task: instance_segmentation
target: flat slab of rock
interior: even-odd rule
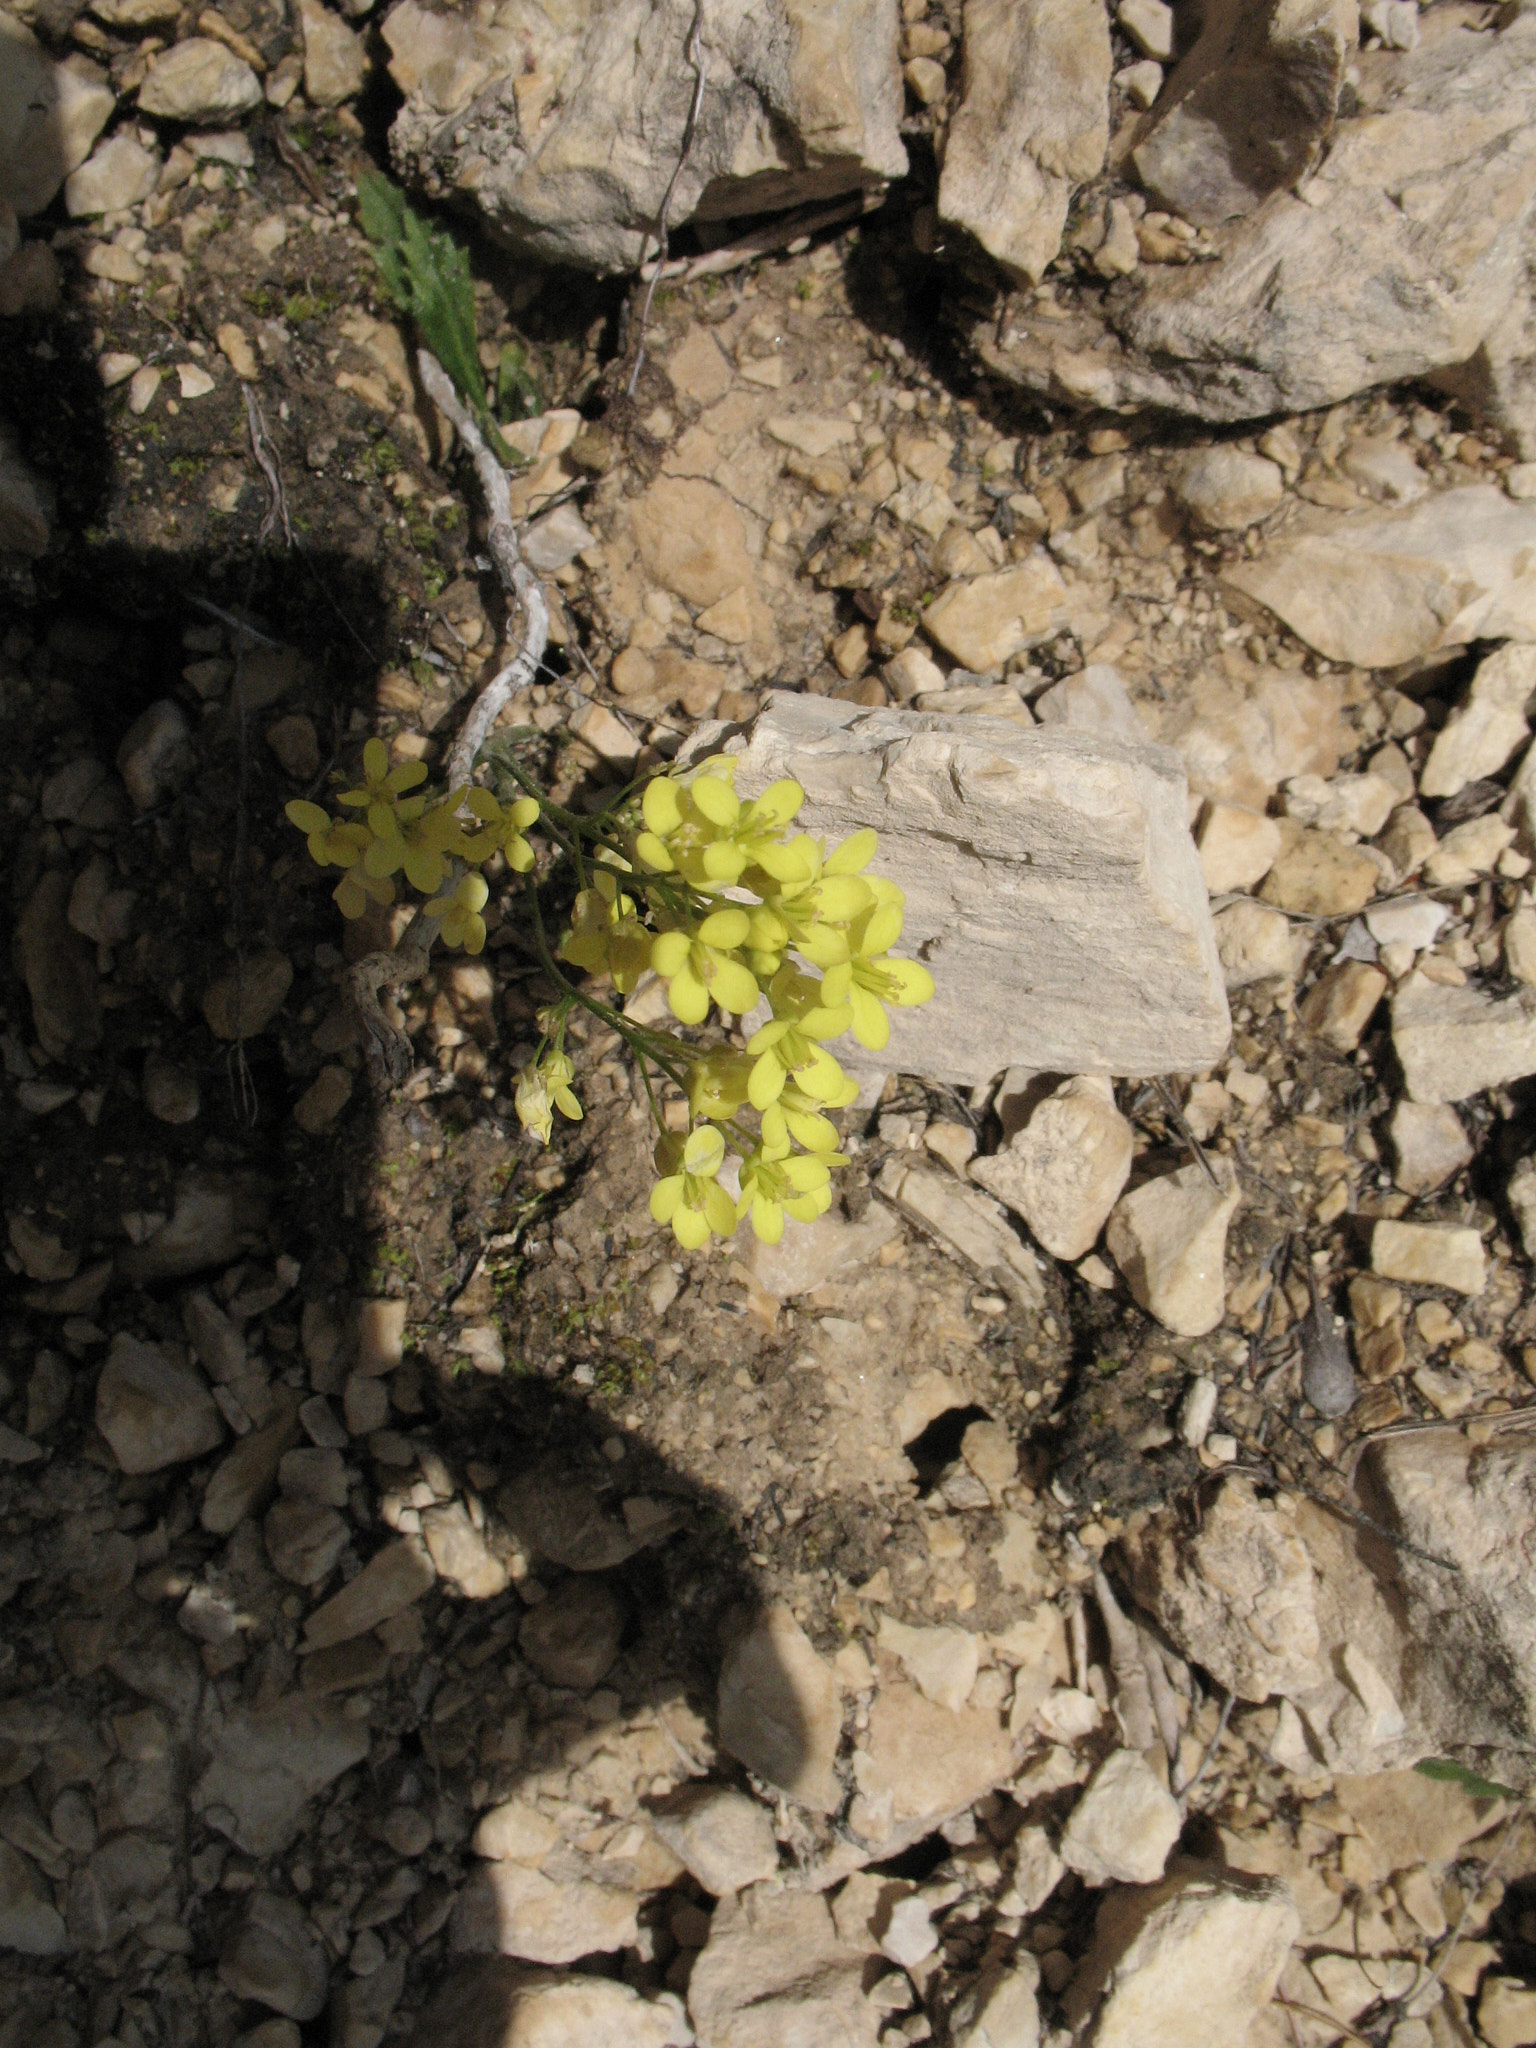
[[[1063,2000],[1070,2023],[1079,2027],[1093,2014],[1093,2048],[1158,2048],[1182,2042],[1241,2044],[1252,2021],[1270,2000],[1292,1944],[1300,1934],[1300,1917],[1288,1888],[1278,1881],[1185,1873],[1150,1887],[1113,1891],[1100,1908],[1093,1941]]]
[[[487,1959],[454,1966],[409,2035],[412,2048],[595,2048],[608,2043],[625,2048],[681,2048],[693,2038],[678,2001],[670,1993],[652,2002],[620,1982],[600,1977],[534,1969],[512,1961]]]
[[[1388,667],[1478,639],[1536,640],[1536,503],[1514,501],[1492,486],[1476,484],[1427,497],[1399,510],[1367,514],[1317,514],[1290,532],[1261,558],[1227,569],[1224,580],[1278,615],[1299,637],[1331,659],[1366,667]]]
[[[689,0],[582,0],[565,14],[483,24],[401,0],[383,23],[393,80],[407,99],[390,135],[395,161],[415,165],[437,193],[459,188],[501,238],[550,260],[610,273],[634,268],[674,171],[694,89],[694,72],[683,56],[694,14]],[[704,25],[705,84],[700,116],[669,207],[672,224],[774,210],[880,187],[908,167],[899,131],[903,99],[895,0],[844,0],[821,9],[786,0],[764,7],[726,0]]]
[[[1179,1808],[1138,1750],[1124,1749],[1113,1752],[1095,1773],[1071,1815],[1062,1837],[1061,1852],[1064,1862],[1092,1886],[1112,1883],[1147,1884],[1160,1878],[1183,1823]]]
[[[297,1836],[307,1800],[367,1756],[370,1741],[366,1722],[347,1715],[339,1708],[295,1693],[258,1709],[239,1708],[229,1715],[213,1740],[211,1758],[193,1793],[192,1807],[208,1824],[252,1856],[281,1854]]]
[[[224,1437],[224,1425],[202,1375],[172,1359],[160,1346],[120,1333],[115,1339],[97,1386],[95,1418],[122,1471],[137,1476],[193,1459],[216,1447]]]
[[[708,728],[692,742],[692,757],[722,749],[742,755],[736,784],[752,795],[778,777],[794,776],[808,792],[799,824],[833,840],[870,825],[881,835],[877,867],[907,892],[901,952],[926,960],[938,991],[926,1006],[893,1012],[891,1038],[879,1064],[953,1084],[976,1085],[1014,1064],[1040,1071],[1138,1076],[1210,1067],[1225,1049],[1230,1027],[1207,890],[1187,825],[1183,767],[1172,752],[1066,728],[1030,729],[975,718],[864,708],[813,696],[774,694],[740,736]],[[858,1052],[847,1037],[836,1044],[839,1058]]]
[[[771,1892],[755,1887],[721,1902],[712,1917],[709,1939],[693,1968],[688,1991],[689,2011],[701,2040],[716,2048],[780,2048],[791,2041],[798,2048],[875,2048],[882,2016],[861,1987],[868,1951],[841,1940],[827,1902],[819,1893]]]
[[[1536,1072],[1536,991],[1524,989],[1506,999],[1492,996],[1474,986],[1447,987],[1415,973],[1400,985],[1392,1004],[1392,1038],[1411,1098],[1418,1103],[1453,1103]]]
[[[720,1744],[757,1774],[818,1812],[833,1812],[840,1806],[844,1791],[833,1769],[841,1732],[841,1708],[836,1679],[787,1608],[777,1607],[767,1610],[725,1653],[719,1679],[718,1729]]]
[[[502,1860],[477,1870],[459,1895],[450,1921],[449,1942],[454,1952],[500,1954],[555,1966],[589,1955],[619,1950],[635,1942],[639,1893],[579,1878],[562,1884],[525,1865]]]
[[[307,1618],[304,1649],[316,1651],[363,1634],[412,1604],[435,1583],[436,1572],[425,1546],[418,1539],[404,1537],[385,1545],[350,1583]]]

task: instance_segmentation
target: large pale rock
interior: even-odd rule
[[[842,1803],[843,1789],[833,1769],[841,1732],[841,1706],[836,1679],[787,1608],[771,1607],[729,1647],[720,1667],[717,1732],[722,1746],[760,1776],[819,1812],[834,1812]]]
[[[1453,713],[1437,736],[1419,780],[1419,795],[1428,798],[1452,797],[1470,782],[1497,774],[1529,736],[1524,707],[1536,688],[1536,645],[1511,644],[1495,652],[1480,663],[1468,691],[1465,704]]]
[[[1115,1107],[1111,1085],[1100,1079],[1075,1078],[1063,1084],[997,1154],[972,1161],[969,1173],[1023,1219],[1039,1243],[1055,1258],[1074,1261],[1090,1250],[1125,1185],[1131,1168],[1133,1135],[1131,1126]]]
[[[727,1786],[694,1784],[681,1788],[651,1812],[651,1829],[673,1852],[706,1892],[720,1898],[772,1877],[778,1869],[778,1851],[771,1813],[758,1801]]]
[[[1207,1876],[1190,1871],[1145,1888],[1112,1891],[1100,1907],[1092,1943],[1063,1999],[1069,2023],[1082,2028],[1092,2014],[1092,2048],[1161,2048],[1161,2043],[1200,2042],[1238,2048],[1258,2012],[1269,2003],[1291,1946],[1301,1932],[1300,1917],[1287,1886],[1275,1879],[1248,1879],[1229,1873]]]
[[[591,1954],[611,1952],[629,1946],[636,1939],[639,1893],[580,1878],[562,1884],[523,1864],[506,1859],[477,1868],[458,1896],[449,1925],[449,1944],[456,1953],[505,1955],[558,1966]]]
[[[994,1966],[985,1970],[963,1994],[949,2014],[949,2036],[954,2048],[1037,2048],[1039,2037],[1038,1990],[1041,1970],[1034,1956],[1020,1948],[1005,1966]]]
[[[879,868],[907,893],[902,951],[927,961],[938,989],[928,1005],[895,1011],[882,1066],[972,1086],[1015,1064],[1037,1071],[1132,1076],[1213,1066],[1225,1048],[1230,1026],[1205,885],[1187,827],[1184,778],[1171,753],[1067,729],[1028,729],[972,718],[859,707],[814,696],[774,694],[745,733],[723,739],[741,757],[736,786],[753,795],[779,776],[794,775],[808,793],[799,823],[834,840],[868,825],[880,833]],[[721,728],[704,729],[694,749],[719,747]],[[838,1056],[856,1051],[845,1037]]]
[[[1209,226],[1253,211],[1269,193],[1293,187],[1313,165],[1333,125],[1346,66],[1356,44],[1356,9],[1352,0],[1220,0],[1204,9],[1200,36],[1159,97],[1149,130],[1132,153],[1142,184],[1160,204],[1194,222]]]
[[[1211,532],[1237,531],[1254,524],[1275,510],[1284,499],[1284,478],[1280,466],[1264,457],[1227,444],[1217,444],[1198,453],[1178,468],[1174,480],[1175,495],[1199,527]]]
[[[923,615],[924,629],[937,644],[965,669],[981,674],[1002,667],[1009,659],[1053,634],[1065,618],[1069,593],[1052,558],[1039,549],[1009,568],[948,584]]]
[[[1106,1243],[1139,1305],[1176,1335],[1202,1335],[1218,1326],[1225,1309],[1224,1258],[1227,1227],[1242,1198],[1235,1171],[1229,1160],[1213,1158],[1209,1174],[1199,1163],[1146,1183],[1121,1199],[1108,1221]]]
[[[304,1649],[311,1651],[326,1648],[366,1633],[419,1599],[435,1583],[436,1572],[424,1544],[414,1537],[403,1537],[379,1549],[354,1579],[307,1617]]]
[[[1207,231],[1217,262],[1142,266],[1130,284],[1068,311],[1018,301],[975,322],[972,344],[993,373],[1060,401],[1115,407],[1162,406],[1217,422],[1310,411],[1380,384],[1431,374],[1467,403],[1513,431],[1526,455],[1536,448],[1536,393],[1527,272],[1536,177],[1536,19],[1516,14],[1492,35],[1443,10],[1427,15],[1418,48],[1351,54],[1354,105],[1334,126],[1325,161],[1297,196],[1273,189],[1256,209]],[[1266,108],[1262,69],[1230,90],[1226,110],[1207,128],[1170,111],[1168,129],[1191,128],[1196,146],[1181,156],[1185,175],[1230,191],[1226,172],[1244,154],[1242,108],[1255,108],[1258,135],[1307,137],[1305,112],[1278,96]],[[1277,9],[1274,19],[1319,23],[1323,95],[1337,60],[1337,18],[1315,2]],[[1286,178],[1300,167],[1284,145],[1270,160]],[[1153,136],[1147,167],[1160,153]]]
[[[1136,1749],[1115,1750],[1097,1770],[1071,1814],[1061,1840],[1061,1859],[1091,1886],[1112,1883],[1148,1884],[1161,1877],[1169,1854],[1181,1831],[1182,1816],[1175,1800]]]
[[[1307,945],[1305,933],[1298,934],[1283,912],[1252,902],[1236,902],[1215,917],[1216,938],[1227,990],[1231,993],[1261,981],[1292,981],[1304,961]]]
[[[0,196],[22,220],[45,209],[70,173],[85,161],[96,138],[113,113],[117,98],[104,71],[78,52],[56,63],[14,13],[0,13]]]
[[[1107,14],[1097,0],[966,0],[963,18],[961,95],[946,138],[938,203],[941,220],[969,231],[1010,274],[1036,283],[1059,250],[1073,191],[1101,170],[1108,142],[1108,95],[1112,59]]]
[[[635,266],[676,168],[696,77],[684,54],[693,17],[690,0],[586,0],[557,13],[522,5],[484,25],[464,15],[431,13],[414,0],[401,0],[383,23],[392,76],[407,99],[390,135],[393,156],[441,195],[457,189],[472,201],[494,234],[544,258],[611,273]],[[899,132],[903,101],[895,0],[844,0],[823,9],[788,0],[763,6],[728,0],[708,12],[703,33],[705,84],[699,121],[671,198],[670,224],[758,213],[882,187],[908,167]]]
[[[1416,972],[1400,985],[1392,1004],[1392,1041],[1412,1100],[1422,1103],[1452,1103],[1536,1073],[1536,990],[1522,988],[1507,998],[1493,997],[1475,986],[1447,987]]]
[[[161,167],[161,159],[129,133],[121,132],[99,147],[65,182],[65,206],[71,217],[92,216],[122,209],[144,199],[154,190]]]
[[[204,1379],[195,1370],[172,1359],[161,1347],[120,1332],[115,1338],[96,1388],[95,1419],[122,1471],[137,1476],[193,1459],[216,1447],[224,1436],[224,1425]]]
[[[708,1942],[696,1961],[689,1981],[688,2006],[702,2048],[870,2048],[875,2048],[882,2016],[861,1988],[869,1950],[842,1940],[825,1897],[811,1892],[771,1892],[756,1886],[722,1901],[712,1917]]]
[[[1489,485],[1473,485],[1428,497],[1404,509],[1363,514],[1318,514],[1292,528],[1264,557],[1228,568],[1225,580],[1275,613],[1305,641],[1329,658],[1366,667],[1387,667],[1481,638],[1536,641],[1536,503],[1518,503]]]
[[[223,43],[211,38],[193,36],[152,57],[138,97],[142,113],[198,125],[216,125],[236,119],[262,103],[262,87],[254,70]]]
[[[340,1707],[295,1692],[258,1708],[237,1707],[210,1731],[211,1756],[192,1794],[192,1808],[212,1828],[250,1855],[262,1857],[283,1853],[298,1835],[308,1801],[368,1755],[369,1739],[366,1723],[344,1713]]]
[[[1009,1226],[1001,1204],[991,1196],[957,1181],[954,1175],[892,1157],[884,1163],[877,1184],[880,1193],[913,1222],[975,1268],[980,1275],[994,1276],[1021,1300],[1038,1307],[1043,1300],[1043,1287],[1037,1260]]]
[[[315,106],[337,106],[361,90],[366,70],[364,46],[355,32],[319,0],[297,0],[296,9],[302,34],[304,62],[304,89],[306,98]]]
[[[652,2002],[619,1981],[602,1977],[549,1972],[498,1958],[455,1965],[419,2018],[410,2038],[411,2048],[600,2048],[685,2048],[693,2037],[678,2002],[671,1994]]]
[[[852,1764],[857,1793],[849,1812],[849,1825],[875,1861],[896,1855],[1010,1777],[1014,1768],[1012,1743],[994,1714],[968,1706],[957,1711],[931,1702],[906,1683],[892,1682],[880,1687]]]

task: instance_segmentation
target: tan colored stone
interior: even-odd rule
[[[1340,1053],[1354,1052],[1388,986],[1387,977],[1378,968],[1359,961],[1345,961],[1328,968],[1300,1005],[1299,1017],[1307,1030]]]
[[[1021,1216],[1044,1249],[1060,1260],[1075,1260],[1091,1249],[1129,1177],[1132,1155],[1132,1127],[1114,1106],[1112,1087],[1095,1079],[1074,1079],[1063,1084],[997,1154],[971,1161],[970,1174]]]
[[[1043,550],[1037,550],[1024,561],[990,575],[948,585],[923,614],[923,629],[964,668],[980,674],[1000,668],[1013,656],[1049,637],[1064,619],[1068,592],[1054,563]]]
[[[1363,909],[1382,885],[1381,867],[1332,831],[1297,827],[1289,819],[1282,824],[1282,849],[1259,891],[1261,900],[1285,911],[1313,918],[1353,914]]]
[[[1281,830],[1276,820],[1236,805],[1213,801],[1206,805],[1198,837],[1201,865],[1211,895],[1252,889],[1262,881],[1281,851]]]
[[[752,563],[746,549],[746,530],[742,516],[726,493],[717,486],[699,479],[660,477],[630,506],[631,522],[641,557],[653,581],[698,606],[710,606],[753,579]]]
[[[1224,1252],[1228,1225],[1242,1198],[1231,1162],[1220,1158],[1212,1162],[1214,1181],[1198,1163],[1144,1184],[1122,1198],[1108,1220],[1106,1244],[1138,1304],[1176,1335],[1201,1335],[1217,1327],[1225,1310]]]
[[[726,1652],[719,1679],[718,1731],[722,1746],[762,1777],[818,1812],[833,1812],[840,1806],[844,1794],[833,1768],[841,1733],[841,1707],[836,1679],[787,1608],[780,1606],[768,1609]]]
[[[1481,1293],[1486,1281],[1486,1267],[1481,1238],[1475,1229],[1384,1220],[1374,1223],[1371,1240],[1371,1269],[1382,1277],[1411,1284],[1443,1286],[1470,1297]]]

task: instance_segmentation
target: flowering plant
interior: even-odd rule
[[[341,793],[342,819],[307,801],[286,806],[317,864],[343,869],[335,900],[348,918],[394,898],[399,875],[429,899],[422,909],[446,944],[477,954],[486,944],[484,865],[496,855],[525,877],[534,938],[556,998],[540,1012],[541,1044],[516,1083],[515,1110],[523,1127],[549,1143],[555,1112],[574,1120],[583,1115],[564,1041],[571,1010],[582,1006],[619,1032],[633,1053],[658,1130],[651,1212],[689,1250],[730,1235],[747,1216],[759,1240],[778,1242],[788,1217],[809,1223],[831,1206],[831,1172],[843,1159],[829,1111],[849,1105],[859,1091],[828,1047],[845,1034],[875,1052],[890,1038],[889,1007],[925,1003],[935,988],[927,967],[891,952],[902,931],[903,892],[870,870],[877,835],[862,830],[830,850],[819,837],[792,829],[805,799],[799,783],[783,778],[748,802],[734,789],[735,759],[724,755],[648,780],[591,817],[561,809],[539,793],[513,751],[516,732],[484,750],[502,793],[475,784],[432,794],[421,763],[392,768],[381,740],[366,743],[363,785]],[[539,907],[539,860],[526,833],[537,823],[550,843],[544,866],[568,859],[577,887],[568,927],[551,947]],[[622,1001],[649,970],[663,983],[674,1029],[642,1024],[570,977],[567,968],[606,978]],[[686,1102],[687,1130],[669,1130],[656,1096],[654,1075],[670,1080]]]

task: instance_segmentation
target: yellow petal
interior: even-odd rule
[[[298,829],[308,834],[327,832],[331,829],[331,818],[323,808],[313,803],[302,800],[292,800],[285,807],[285,815]]]
[[[655,1221],[665,1224],[669,1222],[681,1204],[684,1190],[681,1175],[672,1175],[657,1181],[651,1189],[649,1200],[650,1213]]]
[[[744,943],[750,931],[750,921],[746,911],[736,905],[713,912],[699,924],[697,936],[702,943],[709,947],[730,950]]]
[[[656,972],[665,978],[675,977],[687,964],[691,949],[687,935],[682,932],[667,932],[657,936],[651,947],[651,964]]]
[[[755,1007],[759,998],[758,984],[750,970],[740,963],[716,954],[710,962],[713,970],[708,983],[714,999],[722,1009],[734,1014],[745,1015]]]
[[[671,1225],[675,1238],[684,1249],[697,1250],[709,1240],[710,1226],[699,1212],[686,1206],[678,1206],[671,1218]]]
[[[389,756],[387,748],[381,739],[374,737],[366,742],[363,752],[363,763],[365,775],[370,784],[382,784],[389,770]]]
[[[678,786],[668,778],[660,777],[652,781],[647,787],[642,800],[642,814],[652,834],[662,834],[676,830],[681,823],[682,813]]]
[[[735,824],[741,812],[740,800],[728,783],[714,776],[704,775],[697,778],[689,787],[689,795],[694,805],[708,821],[718,826],[729,828]]]

